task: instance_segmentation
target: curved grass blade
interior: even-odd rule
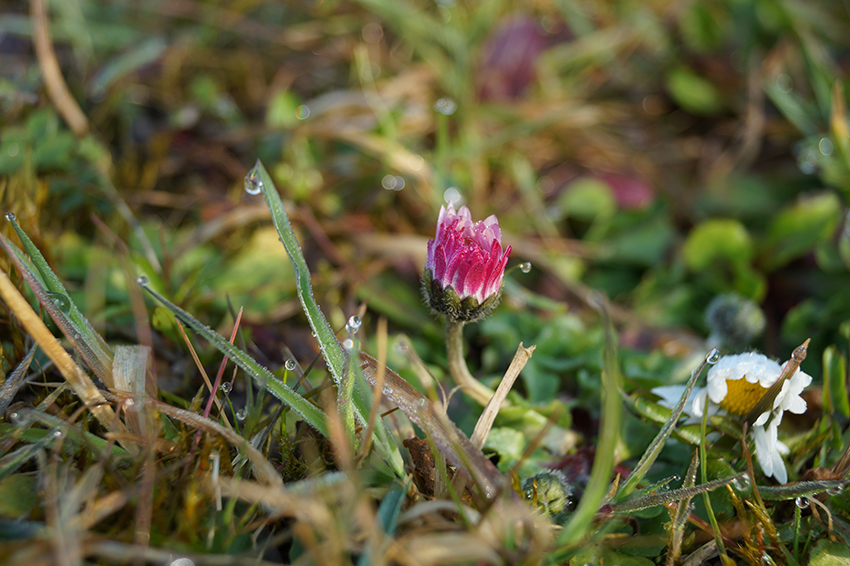
[[[703,369],[710,360],[716,360],[720,354],[716,348],[711,350],[699,367],[693,371],[683,394],[667,420],[635,468],[618,491],[616,497],[623,498],[629,495],[637,486],[647,473],[676,427],[678,421],[684,409],[686,403],[693,390],[697,380]]]
[[[101,381],[109,387],[113,386],[112,371],[112,351],[101,336],[94,330],[71,299],[69,294],[38,249],[13,218],[7,217],[24,245],[26,254],[0,233],[0,244],[7,252],[42,305],[66,337],[80,353],[86,363],[95,373]]]
[[[259,386],[265,389],[290,407],[308,423],[325,436],[328,433],[324,413],[278,379],[269,371],[212,329],[202,324],[188,313],[172,303],[148,287],[143,280],[139,284],[152,296],[175,314],[181,321],[203,337],[229,358],[255,380]]]
[[[299,299],[321,350],[338,391],[346,391],[349,384],[345,383],[346,378],[355,379],[351,375],[347,376],[346,355],[333,330],[327,321],[313,296],[310,272],[282,202],[272,179],[259,159],[246,178],[246,185],[250,184],[261,191],[271,212],[272,218],[281,240],[289,256],[295,276]],[[383,457],[399,477],[405,477],[404,466],[396,443],[390,440],[390,435],[382,422],[374,430],[374,443],[383,453]],[[366,428],[371,404],[355,382],[353,392],[353,412],[355,417],[362,426]]]

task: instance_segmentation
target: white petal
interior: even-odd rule
[[[761,414],[757,419],[753,425],[754,426],[763,426],[767,421],[771,413],[769,411]]]

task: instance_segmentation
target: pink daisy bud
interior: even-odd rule
[[[505,268],[511,249],[509,245],[503,252],[501,244],[501,232],[495,214],[482,221],[473,223],[469,209],[465,206],[456,211],[451,203],[441,208],[435,238],[428,242],[423,289],[431,307],[436,313],[443,313],[454,322],[471,322],[483,317],[498,304]]]

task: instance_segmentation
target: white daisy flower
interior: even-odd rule
[[[702,418],[706,397],[708,397],[708,411],[710,415],[720,411],[739,416],[746,416],[782,374],[783,366],[761,354],[752,352],[722,357],[709,371],[705,388],[693,390],[691,405],[691,415]],[[773,404],[772,409],[759,415],[751,428],[755,442],[755,454],[765,475],[774,477],[781,483],[787,483],[787,472],[781,456],[789,453],[787,446],[778,440],[778,427],[786,410],[799,415],[805,412],[807,405],[800,395],[804,388],[811,383],[812,377],[798,369],[783,385]],[[675,404],[679,399],[675,395],[677,388],[680,397],[685,388],[675,386],[658,388],[652,391],[661,396],[665,403]]]

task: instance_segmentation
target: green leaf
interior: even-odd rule
[[[808,252],[817,244],[829,241],[835,232],[842,217],[842,205],[838,196],[831,192],[804,196],[791,206],[779,212],[773,219],[769,228],[765,245],[768,269],[775,269]]]
[[[836,543],[823,539],[816,545],[811,554],[809,566],[846,566],[850,560],[850,547],[843,543]]]
[[[747,265],[753,257],[754,249],[753,243],[749,234],[744,226],[736,220],[728,219],[710,219],[701,223],[690,232],[682,250],[684,259],[687,266],[694,271],[701,271],[715,267],[717,263],[726,263],[735,266]]]
[[[670,71],[666,78],[666,87],[671,96],[682,108],[691,113],[701,115],[709,115],[714,114],[721,110],[723,105],[721,96],[714,85],[708,80],[685,67],[679,67]]]

